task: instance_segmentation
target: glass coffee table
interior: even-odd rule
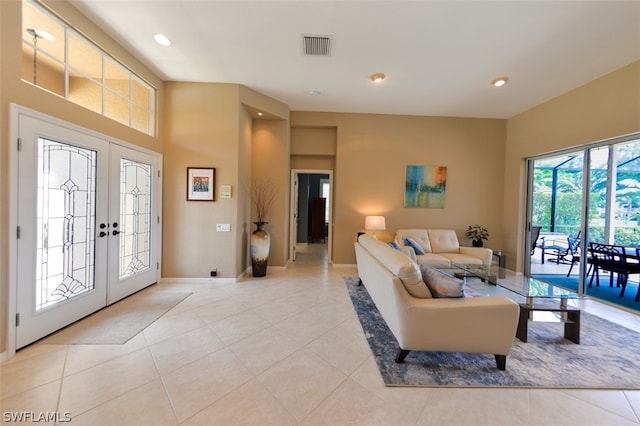
[[[540,311],[556,313],[560,313],[560,318],[564,323],[564,337],[579,345],[580,341],[580,309],[568,306],[568,300],[583,298],[584,296],[565,288],[503,268],[497,265],[465,265],[452,263],[452,272],[454,276],[465,280],[465,284],[470,291],[481,296],[503,296],[515,301],[520,304],[520,317],[516,335],[522,342],[527,342],[528,326],[529,321],[533,316],[533,312]],[[479,281],[470,281],[466,278],[477,278]]]

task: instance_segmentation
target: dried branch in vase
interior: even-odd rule
[[[251,184],[250,191],[251,200],[256,212],[256,222],[265,222],[266,217],[270,210],[274,202],[278,192],[277,186],[271,180],[262,180],[254,179]]]

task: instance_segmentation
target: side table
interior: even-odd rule
[[[505,273],[507,257],[507,253],[501,250],[494,250],[493,252],[493,256],[497,258],[498,262],[499,269],[499,273],[498,274],[499,278],[505,278],[506,274]]]

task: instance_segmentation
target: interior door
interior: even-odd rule
[[[16,347],[20,348],[56,330],[105,306],[107,286],[107,239],[99,237],[96,224],[107,220],[109,143],[93,136],[22,115],[19,120],[21,147],[18,157],[18,223],[16,287]]]

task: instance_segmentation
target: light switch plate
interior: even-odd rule
[[[216,231],[219,232],[230,232],[231,230],[230,224],[217,224],[216,227]]]

